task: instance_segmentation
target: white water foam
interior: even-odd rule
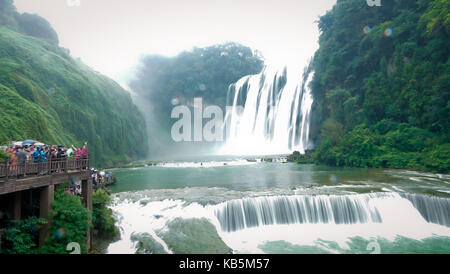
[[[190,203],[180,200],[170,200],[156,201],[145,203],[145,199],[135,202],[116,200],[111,207],[115,213],[120,217],[118,223],[121,229],[121,240],[109,246],[108,253],[134,253],[137,248],[130,238],[134,233],[148,233],[163,246],[167,253],[171,253],[170,249],[162,239],[158,237],[157,232],[166,230],[168,222],[177,218],[189,219],[206,218],[215,226],[219,235],[226,244],[236,252],[249,253],[264,253],[259,247],[265,243],[275,241],[285,241],[291,244],[317,246],[319,240],[334,241],[342,248],[349,249],[348,242],[349,238],[358,236],[367,239],[380,237],[393,241],[399,236],[420,240],[437,235],[450,237],[450,227],[427,222],[412,202],[396,193],[375,193],[373,194],[343,195],[342,199],[348,199],[348,201],[335,204],[327,214],[321,212],[322,216],[329,216],[329,218],[322,217],[300,223],[260,225],[255,227],[249,227],[231,232],[223,229],[223,219],[218,218],[217,212],[223,209],[231,201],[216,205],[203,206],[197,203]],[[311,203],[316,206],[316,210],[321,208],[316,201],[321,201],[323,205],[332,206],[325,195],[321,195],[318,200],[308,195]],[[336,214],[343,216],[349,216],[359,211],[358,218],[351,218],[336,225]],[[293,211],[285,206],[273,207],[275,214],[284,215]],[[261,197],[247,199],[252,202],[261,201]],[[284,196],[288,199],[302,199],[305,197]],[[380,220],[374,215],[370,215],[375,209],[379,215]],[[351,205],[352,211],[339,205]],[[266,199],[269,204],[273,198],[267,197]],[[360,212],[369,212],[366,216]],[[446,214],[440,210],[441,214]]]
[[[248,161],[244,159],[239,159],[241,160],[223,161],[217,161],[195,162],[179,162],[161,163],[156,166],[158,166],[168,168],[210,168],[214,167],[235,166],[241,166],[252,165],[256,164],[261,161],[261,159],[257,159],[254,161]]]
[[[365,223],[345,224],[326,223],[280,224],[248,228],[232,232],[228,232],[221,230],[219,234],[226,244],[234,250],[244,253],[264,253],[260,248],[263,243],[278,241],[285,241],[292,244],[305,246],[316,246],[319,240],[323,240],[336,242],[342,249],[349,249],[348,242],[350,238],[357,237],[361,237],[365,239],[371,239],[381,237],[393,242],[399,236],[420,240],[437,235],[450,237],[450,228],[440,225],[427,222],[409,200],[401,198],[397,193],[390,193],[379,197],[369,199],[370,206],[377,209],[383,222],[379,223],[369,221]]]

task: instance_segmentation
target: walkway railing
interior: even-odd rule
[[[90,170],[90,161],[89,157],[83,158],[51,159],[47,161],[41,162],[34,162],[33,160],[27,161],[24,163],[11,164],[9,159],[6,159],[4,163],[0,163],[0,180],[5,181],[23,178],[43,176],[46,176],[54,174],[74,172],[78,171],[79,172],[83,170]]]

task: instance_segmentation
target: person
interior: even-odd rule
[[[42,169],[42,165],[41,164],[43,156],[43,154],[42,150],[40,146],[37,146],[36,149],[33,154],[33,159],[34,163],[38,165],[38,175],[42,175],[41,173]]]
[[[26,151],[28,156],[28,160],[32,159],[33,158],[34,148],[30,146],[26,146]]]
[[[49,154],[48,146],[44,146],[42,150],[41,151],[41,162],[47,162],[50,157],[50,152]]]
[[[86,159],[88,155],[87,141],[86,143],[85,141],[81,154],[83,157],[84,158]]]
[[[34,162],[35,163],[39,163],[41,161],[42,155],[41,157],[42,152],[41,151],[41,147],[37,146],[35,151],[34,151],[32,155]]]
[[[81,150],[80,150],[73,145],[71,145],[71,147],[73,151],[74,155],[75,155],[77,160],[80,159],[81,155]]]
[[[65,163],[64,163],[67,157],[66,152],[67,148],[62,146],[59,146],[58,148],[57,155],[58,163],[59,161],[58,166],[61,171],[63,171],[65,170],[64,165],[65,167]]]
[[[7,154],[9,154],[10,159],[12,155],[15,154],[15,148],[12,144],[7,151]]]
[[[85,142],[83,147],[81,151],[81,158],[83,159],[87,159],[88,157],[88,155],[87,142]],[[88,168],[87,166],[83,166],[82,169],[86,169]],[[87,165],[87,162],[82,161],[84,162],[83,165]]]
[[[78,184],[76,185],[76,189],[75,193],[77,196],[81,196],[82,194],[81,187],[82,186]]]
[[[15,149],[11,155],[10,153],[10,174],[13,175],[15,174],[17,177],[18,173],[18,159],[16,155],[16,151]]]
[[[91,174],[92,183],[95,191],[96,189],[97,191],[97,185],[95,177],[95,174]]]
[[[19,169],[18,172],[18,178],[22,178],[21,177],[26,175],[26,170],[24,170],[24,166],[26,162],[27,158],[27,154],[23,149],[22,147],[18,147],[17,149],[16,156],[18,160]]]
[[[67,157],[70,158],[72,157],[74,152],[72,148],[67,149],[67,147],[65,147]]]

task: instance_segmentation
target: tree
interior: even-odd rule
[[[68,253],[66,249],[68,244],[74,242],[80,244],[82,254],[83,253],[87,253],[86,239],[87,233],[89,227],[90,213],[84,206],[80,197],[66,193],[64,187],[59,187],[55,192],[55,199],[52,205],[52,211],[51,211],[49,232],[50,234],[41,250],[42,253],[51,254],[66,254]]]
[[[320,47],[313,60],[314,77],[311,84],[314,101],[312,116],[321,130],[313,130],[313,140],[318,145],[315,157],[318,162],[337,165],[410,168],[438,171],[448,170],[446,153],[437,153],[435,149],[446,149],[445,145],[450,141],[450,103],[450,59],[449,39],[450,5],[447,0],[419,0],[411,1],[401,0],[385,1],[381,7],[374,8],[365,5],[365,1],[351,0],[341,0],[319,20],[320,37],[319,42]],[[431,164],[437,155],[445,157],[435,165]]]

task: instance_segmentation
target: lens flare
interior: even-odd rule
[[[372,31],[373,27],[369,25],[365,26],[363,30],[364,34],[368,34]]]
[[[388,27],[384,32],[384,35],[387,37],[389,37],[393,35],[394,33],[394,29],[392,27]]]

